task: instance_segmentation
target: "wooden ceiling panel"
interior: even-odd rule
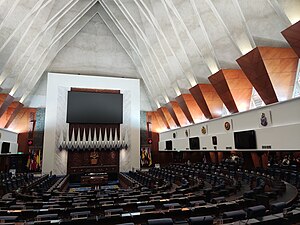
[[[223,102],[230,113],[237,113],[238,111],[238,109],[236,105],[233,97],[230,91],[229,87],[225,78],[223,70],[221,70],[216,73],[212,75],[208,78],[210,82],[216,91]]]
[[[186,117],[189,121],[191,123],[197,123],[201,122],[204,118],[204,116],[202,112],[194,98],[191,94],[182,94],[176,98],[176,100],[184,113]]]
[[[164,124],[167,128],[168,129],[170,129],[170,126],[163,112],[162,108],[158,108],[157,111]]]
[[[289,27],[283,31],[282,30],[282,34],[293,49],[299,58],[300,58],[300,25],[300,21],[298,21],[298,22]]]
[[[158,128],[157,132],[162,132],[168,130],[168,128],[165,124],[162,117],[161,116],[157,111],[154,111],[153,114],[156,119],[158,124]]]
[[[169,103],[168,103],[165,105],[169,112],[171,116],[177,127],[180,127],[181,126],[176,114],[172,104],[170,101]]]
[[[223,103],[213,86],[210,84],[197,84],[197,85],[191,88],[190,91],[193,96],[195,99],[198,105],[207,119],[217,118],[221,116],[222,115]]]
[[[278,100],[272,84],[265,66],[259,51],[259,48],[256,48],[251,51],[245,55],[237,59],[237,64],[238,63],[245,74],[264,102],[266,104],[271,104],[277,102],[278,102]]]
[[[222,70],[232,96],[237,107],[239,112],[245,111],[249,109],[250,108],[250,104],[253,86],[252,85],[245,75],[242,70]]]
[[[180,125],[176,125],[181,127],[184,126],[188,125],[190,124],[188,120],[180,106],[176,101],[172,101],[167,104],[167,107],[170,113],[173,111],[177,120],[179,124]],[[169,109],[171,106],[171,110]]]
[[[266,68],[267,72],[269,76],[277,97],[279,101],[286,100],[292,98],[297,69],[298,61],[298,57],[295,53],[291,48],[285,48],[263,47],[259,47],[259,50]]]

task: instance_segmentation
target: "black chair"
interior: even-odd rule
[[[57,219],[58,219],[58,214],[45,214],[41,215],[37,215],[36,217],[36,221],[48,220]]]
[[[170,218],[162,218],[160,219],[152,219],[148,220],[148,225],[173,225],[173,220]]]
[[[220,196],[222,197],[216,197],[211,200],[211,203],[216,204],[216,203],[225,202],[226,201],[224,196]]]
[[[258,206],[249,207],[247,210],[247,218],[251,218],[260,217],[264,216],[266,211],[266,207],[263,205],[256,205]]]
[[[104,211],[105,215],[105,216],[109,216],[113,214],[114,215],[123,213],[123,208],[116,208],[112,209],[108,209]]]
[[[212,225],[213,223],[213,217],[211,216],[200,216],[196,217],[190,217],[188,220],[189,225]]]
[[[167,209],[181,208],[181,205],[178,203],[165,203],[167,204],[163,204],[163,208],[166,209]]]
[[[137,207],[140,212],[151,211],[155,210],[155,205],[145,205],[143,206],[139,206]]]
[[[0,216],[0,223],[10,222],[14,222],[17,221],[18,217],[19,216]]]
[[[76,219],[82,217],[87,217],[92,213],[89,211],[82,211],[80,212],[71,212],[70,215],[72,219]]]
[[[121,224],[116,224],[119,225],[134,225],[134,223],[123,223]]]
[[[193,206],[202,206],[206,204],[207,203],[203,200],[198,200],[194,201],[190,201],[190,205]]]
[[[287,206],[286,202],[278,202],[276,203],[275,203],[270,206],[270,210],[272,214],[280,213],[284,211],[282,210],[287,207]]]
[[[230,221],[242,220],[246,218],[246,212],[243,210],[234,210],[236,211],[232,211],[224,212],[223,215],[223,219],[230,219]]]

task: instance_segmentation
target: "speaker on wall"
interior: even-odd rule
[[[217,136],[212,136],[212,143],[213,145],[217,145]]]

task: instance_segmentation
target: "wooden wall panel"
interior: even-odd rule
[[[202,112],[194,98],[191,94],[182,94],[176,98],[176,100],[184,113],[186,117],[190,123],[198,123],[202,121],[204,116]]]
[[[238,109],[236,105],[233,97],[230,90],[226,80],[224,74],[223,70],[219,70],[218,72],[214,74],[209,77],[208,78],[210,82],[222,100],[224,104],[230,113],[237,113],[238,111]]]
[[[266,69],[258,48],[256,48],[251,51],[238,59],[237,60],[238,63],[245,74],[262,99],[263,100],[265,104],[271,104],[277,102],[278,102],[278,100],[272,84]]]
[[[221,116],[222,114],[223,103],[216,91],[211,84],[197,84],[197,85],[191,88],[190,91],[193,96],[195,99],[198,105],[207,119],[217,118]]]
[[[167,107],[170,113],[172,112],[170,111],[173,111],[177,120],[179,124],[179,126],[176,122],[177,126],[183,127],[182,126],[190,125],[189,124],[189,122],[180,106],[176,101],[172,101],[167,104]],[[169,109],[170,108],[172,109]]]
[[[300,25],[300,21],[298,21],[298,22],[292,25],[283,31],[282,30],[282,34],[288,42],[295,52],[300,59]]]
[[[260,54],[264,63],[277,97],[279,101],[286,100],[292,98],[298,62],[298,57],[295,53],[291,48],[285,48],[263,47],[259,47]]]

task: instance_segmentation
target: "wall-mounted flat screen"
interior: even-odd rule
[[[1,148],[1,153],[9,153],[10,145],[10,143],[8,142],[3,142]]]
[[[193,138],[189,138],[189,148],[192,149],[200,149],[200,144],[199,137],[191,137]]]
[[[256,149],[257,147],[256,138],[256,134],[254,130],[250,130],[246,131],[234,132],[234,136],[235,146],[236,149]]]
[[[99,124],[103,123],[116,124],[121,124],[123,121],[123,95],[121,94],[104,93],[82,92],[68,91],[67,114],[67,123],[84,123]]]
[[[173,149],[172,146],[172,141],[170,140],[168,141],[166,141],[166,150],[172,150]]]

